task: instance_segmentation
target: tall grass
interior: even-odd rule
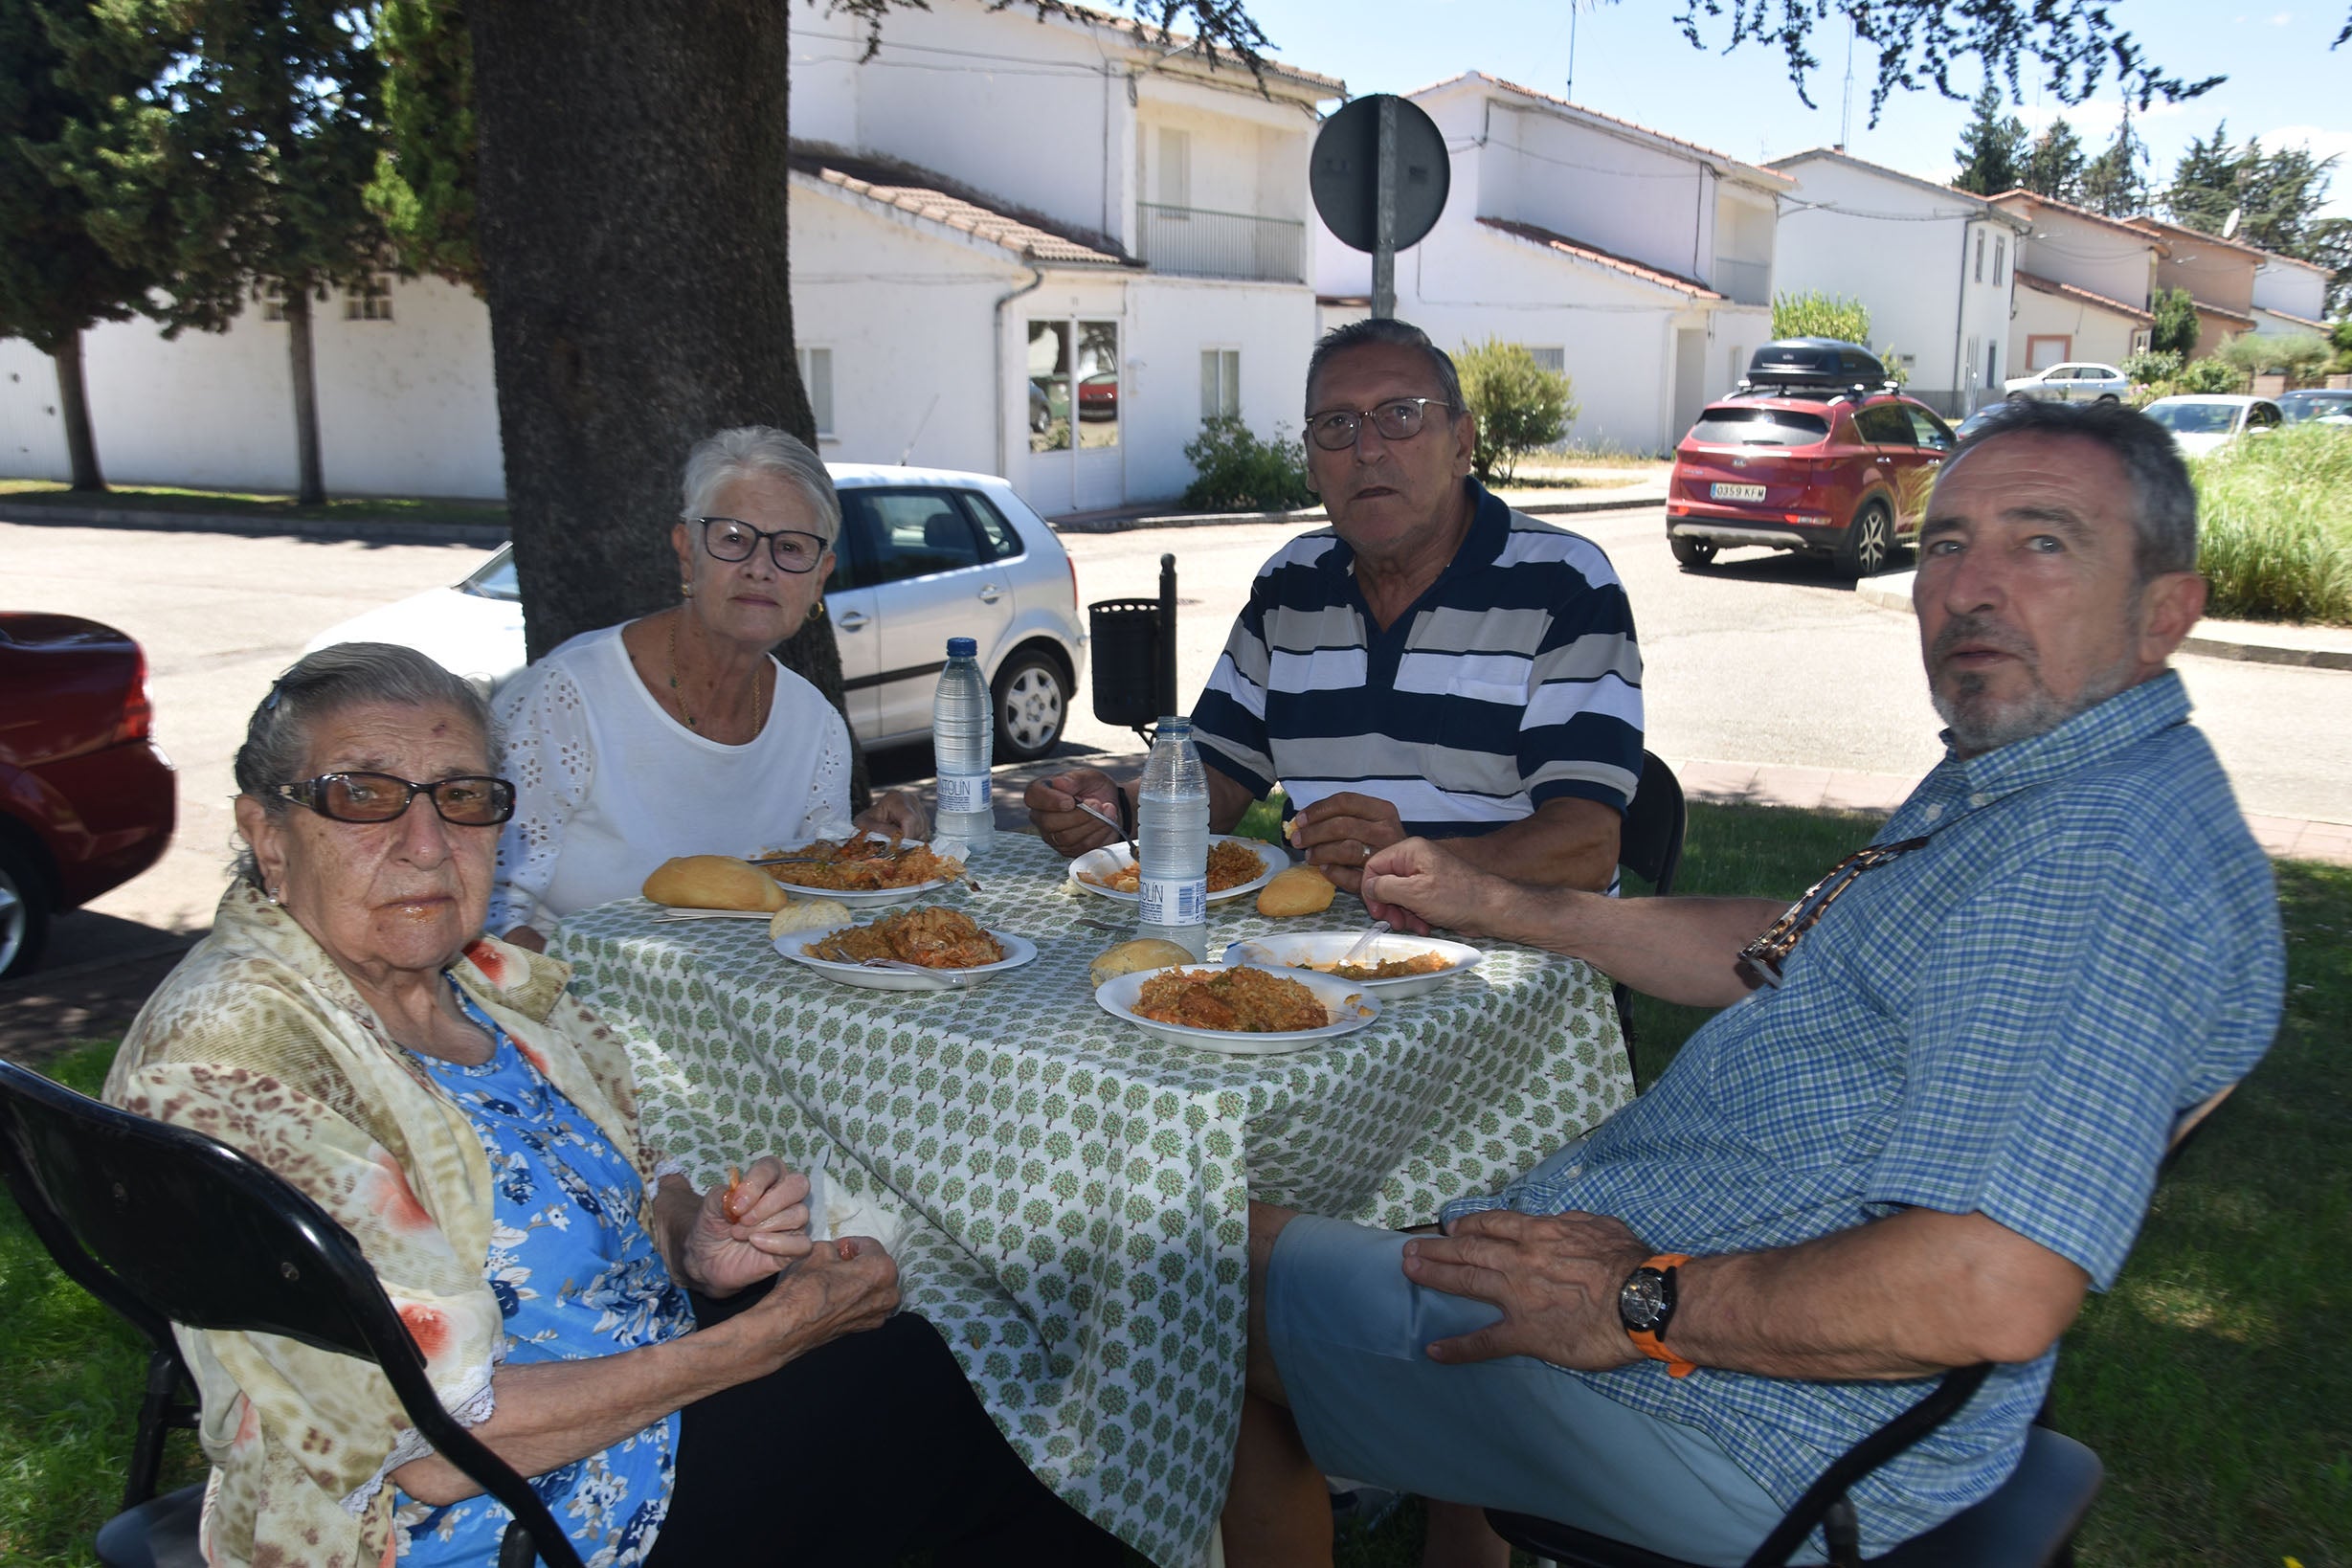
[[[2315,422],[2284,428],[2257,439],[2242,439],[2190,465],[2199,499],[2202,570],[2212,585],[2208,614],[2227,618],[2352,624],[2352,430]]]

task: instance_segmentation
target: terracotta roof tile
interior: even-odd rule
[[[789,166],[836,188],[924,218],[1032,261],[1066,265],[1140,266],[1098,235],[1086,235],[1007,203],[996,202],[942,175],[911,166],[802,143],[792,149]]]
[[[2149,311],[2080,287],[2042,277],[2019,268],[2014,275],[2018,282],[2036,291],[2072,299],[2129,319],[2139,325],[2152,325],[2153,317]]]
[[[2080,220],[2118,231],[2152,246],[2162,254],[2166,248],[2160,236],[2126,222],[2021,188],[2014,188],[1988,198],[1996,205],[2020,203],[2035,207],[2046,207]]]
[[[1500,218],[1481,216],[1478,223],[1585,261],[1627,275],[1639,280],[1704,300],[1724,301],[1727,297],[1695,280],[1623,258],[1536,226]]]

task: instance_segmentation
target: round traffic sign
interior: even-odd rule
[[[1438,126],[1418,104],[1393,95],[1372,95],[1350,101],[1322,125],[1313,146],[1310,190],[1323,222],[1341,242],[1358,251],[1373,252],[1378,247],[1378,219],[1380,192],[1378,147],[1381,104],[1395,105],[1395,152],[1390,176],[1395,204],[1392,243],[1398,250],[1413,245],[1428,233],[1445,207],[1450,181],[1450,161]]]

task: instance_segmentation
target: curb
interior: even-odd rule
[[[2217,636],[2192,634],[2180,644],[2184,653],[2275,665],[2352,671],[2352,647],[2331,648],[2297,646],[2242,635]],[[1869,604],[1912,615],[1911,588],[1915,572],[1903,571],[1864,579],[1856,584],[1855,594]]]
[[[1056,534],[1101,534],[1155,529],[1269,524],[1318,525],[1329,521],[1321,507],[1295,510],[1224,513],[1195,513],[1046,520]],[[1623,510],[1663,505],[1664,491],[1650,492],[1637,488],[1635,493],[1600,498],[1515,504],[1512,509],[1529,515],[1543,516]]]
[[[255,537],[286,536],[375,543],[455,544],[492,549],[506,542],[509,528],[503,524],[357,519],[346,520],[168,511],[136,508],[41,504],[12,508],[0,497],[0,521],[30,526],[71,526],[177,532],[217,532]]]

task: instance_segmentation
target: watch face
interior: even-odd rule
[[[1664,1271],[1645,1266],[1634,1270],[1621,1289],[1620,1308],[1622,1321],[1630,1332],[1651,1332],[1669,1313],[1669,1287]]]

